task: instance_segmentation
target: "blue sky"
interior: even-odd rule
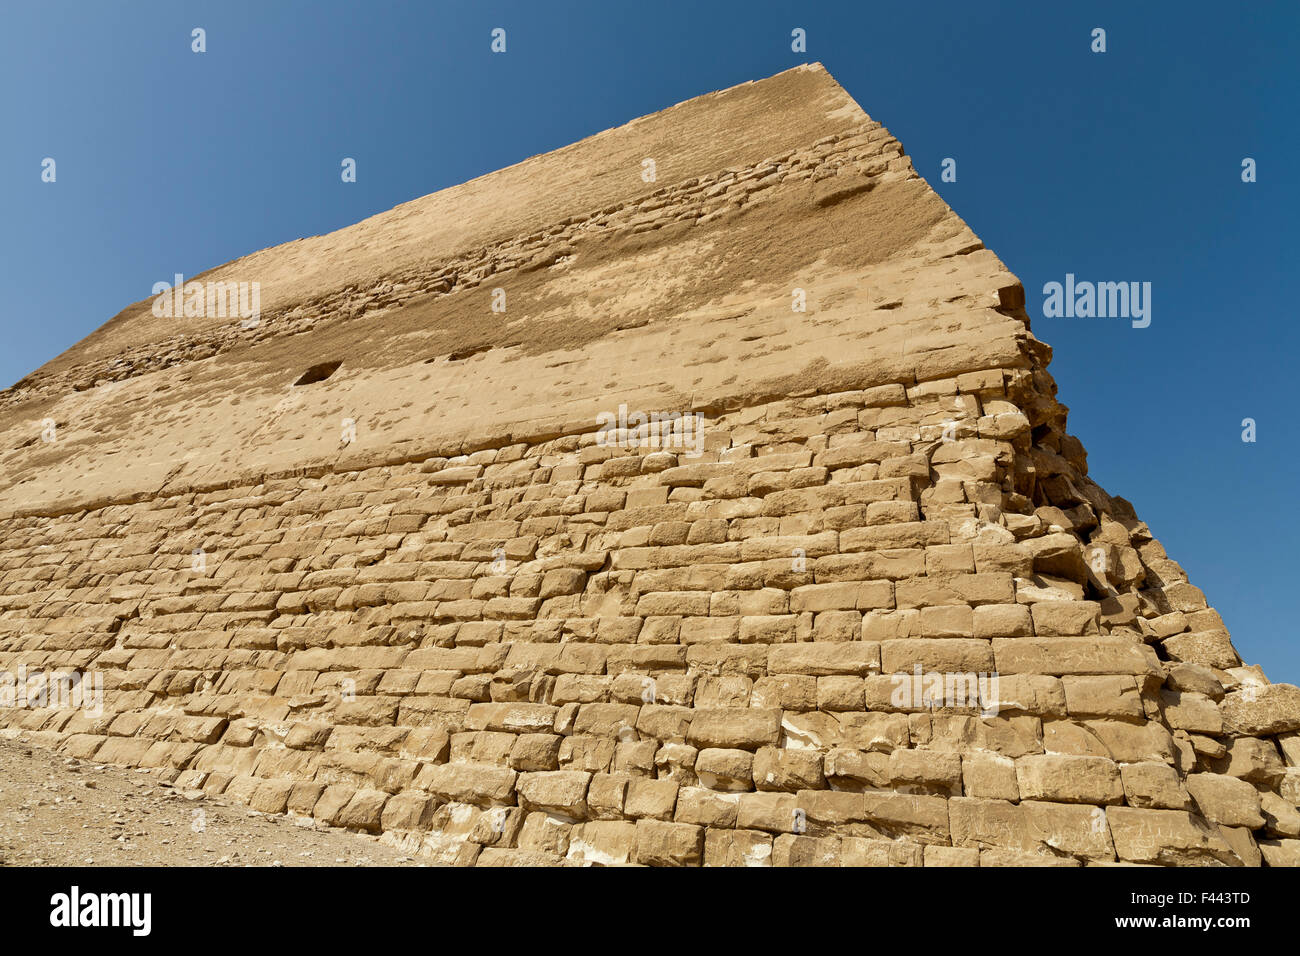
[[[919,170],[1026,284],[1035,333],[1055,348],[1053,372],[1096,481],[1127,498],[1223,616],[1242,655],[1276,680],[1300,681],[1300,655],[1287,504],[1296,484],[1295,291],[1298,139],[1295,117],[1300,9],[1295,3],[845,3],[358,3],[225,0],[217,3],[25,1],[0,9],[0,215],[0,293],[6,306],[0,385],[11,383],[71,345],[176,271],[191,275],[256,249],[326,231],[700,94],[819,59],[871,115],[901,139]],[[1152,282],[1152,324],[1137,330],[1121,319],[1043,319],[1041,288],[1069,272],[1081,279]],[[338,162],[346,155],[358,159],[358,183],[341,185]],[[507,54],[489,52],[490,30],[507,29]],[[47,155],[57,161],[57,183],[41,183],[40,163]],[[789,50],[794,26],[807,30],[807,55]],[[190,52],[190,30],[207,30],[207,53]],[[1107,30],[1107,53],[1090,52],[1092,28]],[[957,159],[957,183],[939,181],[944,157]],[[1257,160],[1258,182],[1241,182],[1242,158]],[[1257,420],[1258,442],[1241,442],[1242,418]]]

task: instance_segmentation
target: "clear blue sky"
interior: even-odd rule
[[[426,3],[229,0],[211,3],[10,1],[0,11],[0,216],[0,289],[5,307],[0,385],[11,383],[72,344],[176,271],[189,275],[266,246],[323,232],[694,96],[819,59],[871,115],[901,139],[920,171],[1026,284],[1036,334],[1056,348],[1053,371],[1099,483],[1126,497],[1221,612],[1241,653],[1275,680],[1300,681],[1291,499],[1296,487],[1296,241],[1300,5],[1287,3],[763,3]],[[1121,320],[1041,318],[1041,287],[1071,271],[1082,279],[1152,282],[1152,325],[1137,331]],[[338,165],[345,155],[358,159],[359,182],[343,186]],[[489,52],[489,31],[507,29],[507,54]],[[958,182],[939,182],[942,158],[958,160]],[[206,28],[208,52],[190,53],[190,30]],[[40,182],[41,159],[56,158],[58,183]],[[793,27],[807,30],[807,55],[789,50]],[[1107,53],[1089,51],[1093,27],[1107,29]],[[1258,421],[1258,443],[1239,440],[1245,417]],[[1241,183],[1241,160],[1258,163],[1258,183]]]

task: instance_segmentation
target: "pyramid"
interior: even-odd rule
[[[371,834],[438,863],[465,865],[1295,865],[1300,859],[1300,690],[1242,665],[1223,622],[1126,502],[1095,485],[1047,369],[1051,349],[1032,335],[1021,284],[916,173],[899,143],[816,64],[688,101],[336,231],[247,255],[132,306],[0,397],[0,671],[26,675],[25,699],[0,709],[0,733],[98,763],[142,768],[172,785]],[[259,290],[255,316],[212,307],[211,288]]]

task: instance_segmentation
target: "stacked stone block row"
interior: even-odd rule
[[[148,768],[174,784],[222,794],[258,809],[376,833],[444,863],[720,865],[1294,864],[1300,844],[1300,691],[1241,666],[1221,620],[1126,505],[1093,485],[1045,370],[991,369],[946,379],[780,401],[709,416],[698,459],[678,448],[605,446],[591,433],[366,471],[288,478],[64,515],[0,519],[0,667],[99,672],[107,687],[103,714],[53,706],[0,709],[6,729],[87,760]],[[899,675],[998,674],[998,701],[898,702]]]

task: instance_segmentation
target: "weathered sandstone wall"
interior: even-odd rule
[[[4,394],[0,424],[0,669],[93,672],[105,680],[104,712],[57,706],[0,709],[0,730],[100,762],[149,768],[177,784],[227,794],[256,808],[366,830],[453,864],[856,865],[1296,864],[1300,859],[1300,691],[1242,665],[1220,618],[1127,504],[1091,482],[1013,277],[912,170],[899,145],[816,67],[697,100],[322,238],[259,253],[213,273],[282,283],[258,329],[210,321],[158,339],[146,303]],[[596,417],[619,408],[702,413],[703,451],[598,440]],[[918,667],[922,674],[998,676],[980,700],[899,700]],[[640,161],[676,129],[749,129],[734,141],[661,150],[662,187],[639,183]],[[531,190],[540,194],[530,219],[508,203],[473,224],[464,210]],[[292,385],[309,365],[343,361],[325,381]],[[415,251],[430,222],[442,225],[428,262]],[[491,287],[511,297],[506,318],[486,312]],[[36,438],[43,418],[60,424],[56,442]],[[808,313],[790,312],[794,287],[806,290]]]

